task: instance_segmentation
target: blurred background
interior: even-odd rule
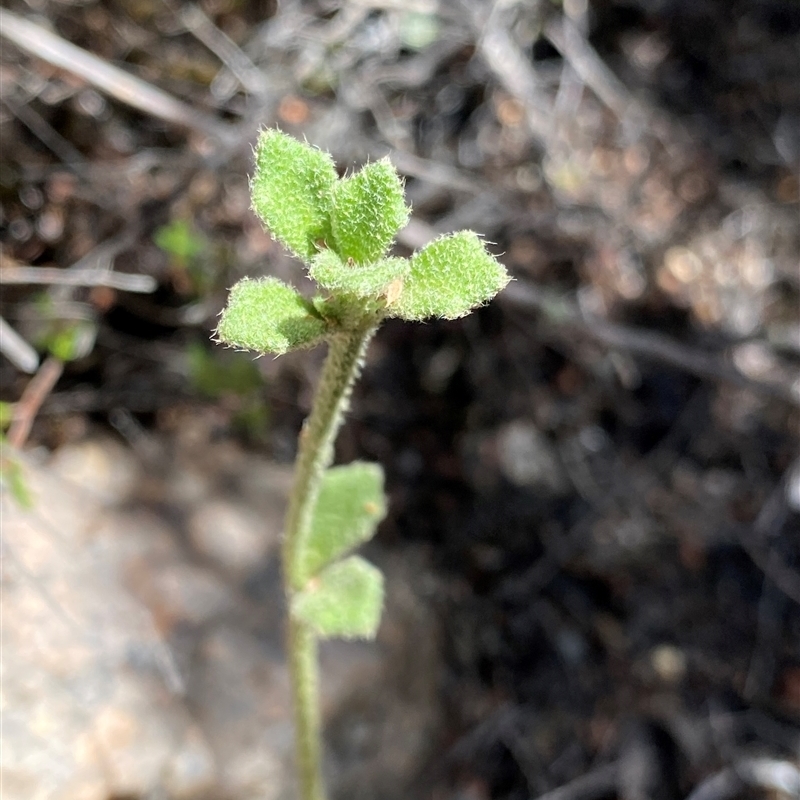
[[[384,325],[374,342],[336,456],[380,461],[386,467],[391,509],[368,553],[388,574],[387,608],[376,644],[329,643],[322,652],[327,774],[335,800],[602,800],[800,798],[800,469],[797,460],[800,411],[800,5],[794,0],[452,0],[201,0],[4,0],[0,15],[0,227],[2,458],[3,797],[9,800],[290,800],[294,795],[277,549],[298,431],[309,406],[324,350],[257,359],[213,345],[209,338],[229,287],[243,276],[275,275],[308,292],[312,284],[249,211],[248,177],[257,129],[273,125],[330,151],[343,171],[388,154],[404,177],[414,214],[397,247],[405,255],[442,232],[469,227],[483,234],[516,279],[494,303],[460,322]]]

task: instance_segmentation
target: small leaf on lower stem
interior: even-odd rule
[[[309,536],[300,555],[301,563],[301,581],[316,574],[325,566],[372,537],[378,524],[386,514],[386,504],[383,489],[383,470],[379,464],[360,462],[328,469],[324,474],[317,503],[313,514]]]
[[[309,582],[304,590],[299,592],[292,598],[290,611],[294,616],[308,625],[320,638],[373,639],[378,629],[383,603],[383,577],[380,570],[358,556],[352,556],[327,567]]]

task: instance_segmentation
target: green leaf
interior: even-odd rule
[[[272,234],[301,259],[308,260],[318,252],[317,242],[330,239],[330,214],[332,190],[338,179],[334,163],[330,155],[274,129],[268,129],[261,132],[256,149],[256,170],[251,182],[253,208],[270,230]]]
[[[305,589],[294,596],[291,601],[291,613],[304,622],[321,638],[374,638],[378,628],[383,602],[383,576],[377,568],[358,556],[352,556],[325,568],[317,577],[311,579]]]
[[[0,431],[5,431],[10,425],[14,416],[14,408],[13,404],[5,401],[0,401]]]
[[[34,312],[32,321],[33,325],[31,333],[34,341],[39,349],[46,350],[52,355],[62,361],[71,361],[86,357],[93,350],[98,330],[98,326],[93,314],[86,308],[76,304],[68,304],[62,308],[57,307],[52,297],[43,292],[31,303]]]
[[[244,279],[233,287],[216,332],[217,337],[220,341],[239,348],[278,354],[282,354],[295,349],[312,346],[320,342],[327,332],[327,323],[319,317],[312,304],[291,287],[274,278],[269,277],[256,280]]]
[[[383,489],[383,471],[380,465],[372,463],[355,462],[348,465],[331,468],[323,476],[319,497],[313,515],[310,533],[302,554],[302,581],[315,575],[324,567],[349,551],[372,537],[378,524],[386,515],[386,504]]]
[[[179,218],[166,225],[158,228],[154,233],[153,240],[158,247],[184,266],[198,256],[209,245],[203,235],[197,231],[191,223]]]
[[[385,293],[392,283],[405,277],[410,272],[410,261],[402,258],[386,258],[365,266],[358,266],[353,262],[345,263],[332,250],[325,250],[317,255],[312,263],[309,274],[318,284],[332,292],[351,294],[361,298],[377,297]]]
[[[20,507],[26,510],[31,510],[34,506],[34,502],[26,481],[24,475],[21,465],[15,462],[9,465],[7,472],[10,492]]]
[[[398,297],[392,299],[388,308],[390,315],[408,320],[421,320],[431,317],[454,319],[464,316],[474,308],[490,300],[507,285],[510,278],[504,267],[487,251],[478,236],[473,231],[463,231],[434,240],[411,258],[411,270]]]
[[[14,456],[4,436],[0,433],[0,488],[7,488],[11,495],[22,509],[28,510],[34,507],[34,501],[26,481],[22,465]]]
[[[408,223],[409,209],[405,204],[403,184],[391,162],[387,158],[365,166],[357,173],[339,182],[333,191],[333,208],[331,220],[334,247],[343,260],[351,259],[358,265],[371,264],[385,255],[399,230]]]
[[[92,319],[52,319],[46,321],[36,337],[36,341],[39,346],[61,361],[73,361],[87,356],[92,350],[95,342],[97,331],[97,324]]]
[[[54,326],[46,340],[46,345],[51,354],[62,361],[70,361],[82,358],[90,353],[95,341],[97,329],[95,324],[90,320],[76,320],[74,321],[65,321],[61,324]]]

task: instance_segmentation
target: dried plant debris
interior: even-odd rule
[[[98,58],[82,78],[53,62],[34,36],[35,53],[3,36],[0,52],[0,280],[21,268],[123,276],[123,282],[2,284],[0,315],[21,340],[17,365],[0,356],[0,393],[12,420],[35,368],[85,326],[93,335],[32,415],[28,443],[58,450],[101,425],[162,467],[192,442],[221,447],[212,485],[249,496],[264,519],[274,495],[247,487],[280,480],[249,459],[243,474],[231,466],[242,453],[222,440],[233,434],[265,458],[290,462],[316,364],[314,351],[255,361],[243,353],[212,354],[208,341],[227,290],[245,275],[296,288],[313,305],[312,286],[251,213],[248,186],[255,130],[274,126],[331,154],[348,175],[389,155],[402,174],[412,215],[396,251],[354,274],[324,253],[309,267],[318,285],[370,296],[408,278],[410,253],[456,229],[479,230],[514,278],[503,302],[471,319],[409,326],[389,321],[375,342],[339,456],[385,463],[389,505],[380,545],[419,545],[436,568],[420,588],[427,612],[441,614],[442,635],[418,637],[395,684],[398,696],[414,683],[423,646],[441,646],[447,666],[433,693],[446,706],[415,704],[394,733],[418,744],[414,759],[391,747],[392,733],[336,717],[330,729],[344,796],[436,796],[505,799],[540,795],[586,777],[623,795],[618,769],[640,757],[655,781],[674,754],[681,800],[705,781],[763,758],[779,765],[797,753],[798,664],[796,468],[800,284],[798,9],[793,0],[762,3],[666,2],[548,3],[542,2],[278,3],[42,3],[4,2],[2,32],[9,12]],[[221,690],[242,675],[256,709],[280,700],[280,655],[266,654],[256,621],[245,635],[224,626],[198,635],[203,666],[202,736],[186,727],[186,762],[202,766],[216,796],[246,797],[247,780],[281,764],[279,723],[257,757],[245,724],[225,743],[233,697]],[[218,569],[214,548],[177,564],[174,576],[139,586],[176,653],[187,630],[169,592],[189,585],[200,599],[189,617],[202,627],[210,614],[268,614],[259,571]],[[167,106],[139,105],[99,77],[100,63],[132,76],[134,93],[150,86]],[[207,451],[198,444],[174,488],[182,502],[196,498]],[[389,785],[365,765],[374,751],[395,753],[392,776]],[[3,450],[13,481],[35,489],[23,460]],[[118,595],[89,571],[80,580],[92,597]],[[168,478],[148,481],[142,496],[156,508]],[[216,396],[204,391],[208,373],[234,376]],[[321,322],[302,301],[292,300],[314,336]],[[127,277],[157,283],[153,293],[129,293]],[[269,553],[242,533],[242,553]],[[369,675],[374,662],[360,657],[354,671]],[[291,247],[312,252],[307,238]]]

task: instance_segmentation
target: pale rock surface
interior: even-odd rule
[[[189,721],[180,699],[165,688],[165,668],[172,660],[147,610],[125,589],[119,569],[120,557],[113,547],[113,514],[108,509],[114,498],[126,497],[132,485],[127,481],[105,481],[98,475],[102,491],[88,492],[79,483],[89,480],[87,462],[75,453],[66,453],[61,462],[80,464],[80,481],[72,481],[48,468],[27,465],[24,475],[36,503],[31,511],[21,511],[7,494],[1,498],[4,551],[2,592],[4,659],[3,701],[4,732],[2,774],[6,800],[101,800],[114,795],[145,795],[158,787],[163,771]],[[127,457],[128,464],[117,465],[120,474],[133,474],[136,466],[123,450],[99,457],[97,449],[88,449],[91,464],[103,468],[113,460]]]
[[[212,499],[198,504],[189,522],[189,531],[192,542],[198,551],[225,568],[234,571],[244,573],[258,566],[278,546],[280,527],[269,529],[264,520],[254,513],[224,499]]]
[[[139,477],[139,466],[124,445],[111,438],[90,439],[61,448],[55,453],[48,466],[50,470],[97,501],[110,505],[118,503],[126,498],[133,492]]]
[[[25,463],[25,477],[37,503],[26,512],[2,495],[3,569],[1,593],[4,646],[2,779],[4,800],[107,800],[111,797],[158,797],[167,800],[294,800],[289,684],[282,643],[283,601],[276,558],[291,470],[250,456],[225,443],[191,441],[191,447],[162,453],[158,464],[141,466],[127,448],[107,438],[61,448],[49,465]],[[368,553],[387,573],[387,611],[376,643],[324,643],[322,650],[323,713],[326,725],[326,769],[333,798],[353,800],[400,800],[435,746],[440,716],[437,687],[440,665],[437,625],[424,595],[436,589],[420,554],[389,558],[373,547]]]

